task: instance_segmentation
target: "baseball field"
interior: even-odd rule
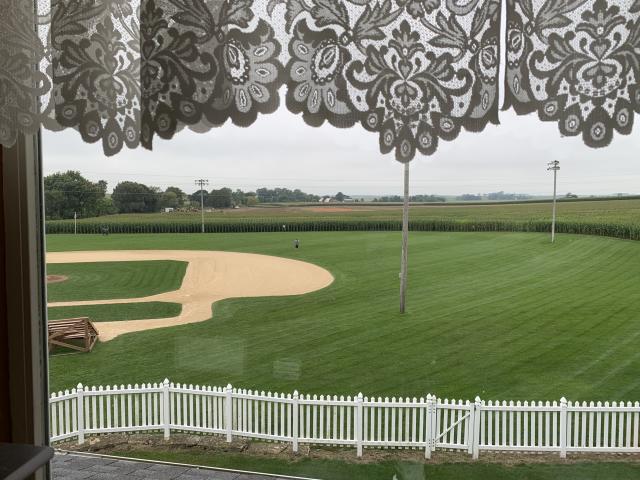
[[[69,388],[78,383],[117,384],[172,379],[193,384],[232,385],[262,390],[381,395],[423,395],[431,391],[448,398],[551,399],[634,400],[640,397],[640,382],[636,374],[640,361],[640,293],[636,282],[640,266],[640,243],[612,238],[564,235],[552,247],[546,235],[517,233],[412,233],[407,316],[398,315],[398,233],[346,232],[293,233],[76,236],[54,235],[47,239],[52,271],[69,279],[49,286],[52,317],[83,313],[94,318],[103,338],[89,355],[51,355],[51,389]],[[200,265],[200,274],[192,275],[189,265]],[[301,249],[293,249],[293,239],[300,238]]]
[[[640,268],[640,242],[633,240],[640,231],[639,200],[563,203],[560,229],[597,235],[561,234],[553,246],[547,234],[530,232],[545,228],[549,205],[414,207],[411,212],[419,231],[448,227],[456,232],[413,231],[410,236],[408,314],[398,314],[400,234],[397,230],[398,207],[355,208],[347,207],[285,207],[210,213],[205,217],[208,231],[233,233],[174,233],[91,235],[49,234],[47,239],[49,318],[91,317],[101,336],[91,354],[71,354],[59,348],[50,355],[50,390],[68,389],[80,382],[93,385],[130,384],[166,379],[194,384],[235,386],[267,391],[348,395],[423,396],[431,392],[443,398],[529,400],[637,400],[640,396],[640,349],[640,291],[636,285]],[[296,459],[188,450],[131,447],[120,455],[331,479],[388,479],[392,478],[469,479],[630,479],[638,477],[638,463],[577,460],[568,465],[532,464],[528,458],[513,466],[494,464],[427,464],[385,459],[363,462],[326,457]],[[193,214],[84,219],[80,232],[109,224],[114,232],[188,232],[198,228]],[[48,229],[69,232],[70,224],[57,223]],[[463,232],[459,230],[509,230]]]

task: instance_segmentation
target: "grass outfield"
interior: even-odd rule
[[[370,395],[424,395],[430,391],[442,397],[498,399],[558,399],[563,395],[572,400],[637,400],[640,396],[640,381],[637,374],[640,363],[640,292],[637,281],[640,264],[640,243],[592,236],[560,236],[557,245],[550,245],[546,234],[412,233],[410,243],[408,315],[398,315],[398,278],[400,233],[321,233],[295,234],[301,241],[301,250],[292,249],[293,234],[138,235],[98,236],[49,236],[48,250],[159,249],[203,249],[253,252],[297,258],[321,265],[332,272],[336,281],[326,289],[303,296],[226,300],[216,305],[212,321],[124,335],[106,343],[98,343],[92,353],[51,358],[51,388],[57,390],[83,384],[133,383],[169,379],[196,384],[221,385],[231,383],[240,387],[288,392],[352,394],[360,391]]]
[[[143,451],[113,452],[119,456],[217,467],[330,480],[415,480],[419,479],[440,480],[634,480],[640,477],[640,465],[619,463],[591,463],[587,462],[568,465],[539,464],[506,466],[480,463],[448,464],[427,465],[416,463],[386,462],[369,464],[359,463],[349,463],[331,460],[313,460],[305,459],[293,462],[265,457],[251,457],[246,455],[174,452],[170,451],[155,452]]]
[[[91,321],[95,322],[110,321],[119,321],[148,319],[169,318],[177,316],[181,313],[182,307],[180,304],[165,302],[149,302],[145,303],[116,304],[100,305],[93,305],[62,307],[53,307],[48,309],[48,318],[53,320],[83,317],[89,317]]]
[[[51,264],[47,266],[47,273],[67,276],[68,280],[58,283],[49,284],[47,288],[49,302],[115,299],[140,297],[158,294],[179,289],[186,270],[187,263],[175,261],[145,261],[143,262],[108,262],[65,264]]]

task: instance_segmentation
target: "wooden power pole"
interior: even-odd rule
[[[560,168],[560,162],[557,160],[549,163],[547,171],[553,171],[554,175],[553,200],[552,223],[551,239],[552,243],[555,243],[556,229],[557,203],[557,175]]]
[[[408,269],[408,241],[409,219],[409,162],[404,164],[404,197],[402,221],[402,254],[401,261],[400,284],[400,313],[404,314],[406,310],[406,296]]]
[[[196,185],[199,186],[200,191],[201,209],[201,232],[205,234],[204,213],[204,187],[208,185],[209,181],[206,179],[197,179],[195,182]]]

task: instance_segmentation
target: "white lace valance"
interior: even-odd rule
[[[87,142],[101,142],[107,155],[115,154],[124,147],[151,147],[154,135],[169,139],[184,126],[203,132],[228,121],[249,127],[260,114],[270,114],[283,105],[313,127],[327,122],[341,128],[359,125],[377,134],[382,153],[394,152],[399,161],[408,162],[418,153],[433,154],[441,140],[454,140],[463,129],[477,133],[498,120],[499,69],[501,56],[506,60],[506,106],[523,115],[537,110],[542,120],[558,121],[563,135],[583,134],[586,144],[597,148],[611,142],[614,130],[630,134],[635,112],[640,112],[640,94],[636,80],[640,77],[640,0],[36,0],[0,0],[0,143],[11,146],[18,131],[33,133],[43,124],[48,128],[76,128]],[[500,39],[501,3],[507,2],[507,38]]]
[[[567,136],[581,135],[588,146],[596,148],[610,145],[615,131],[621,134],[631,134],[635,113],[640,113],[640,0],[508,0],[506,108],[513,107],[519,115],[537,111],[541,120],[558,122],[561,133]]]

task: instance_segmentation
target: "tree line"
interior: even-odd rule
[[[298,189],[292,190],[285,188],[260,188],[255,191],[233,190],[227,187],[210,190],[198,190],[189,194],[178,187],[172,186],[165,189],[130,181],[124,181],[117,184],[111,194],[107,194],[107,182],[102,180],[95,182],[88,180],[77,171],[57,172],[44,178],[45,212],[47,220],[53,220],[73,218],[75,214],[85,218],[122,213],[155,213],[166,209],[183,210],[199,209],[202,201],[205,208],[223,209],[238,206],[252,206],[261,203],[304,202],[318,202],[319,196],[305,193]]]
[[[432,195],[414,195],[409,198],[410,202],[421,203],[438,203],[445,202],[446,198],[440,196]],[[386,203],[400,203],[404,201],[403,197],[396,195],[390,196],[383,196],[373,199],[373,202]]]
[[[530,195],[525,194],[511,193],[507,193],[503,191],[498,192],[493,192],[485,194],[477,193],[479,194],[469,194],[469,193],[461,195],[455,198],[458,201],[480,201],[484,200],[493,201],[507,201],[528,200],[532,198]]]

